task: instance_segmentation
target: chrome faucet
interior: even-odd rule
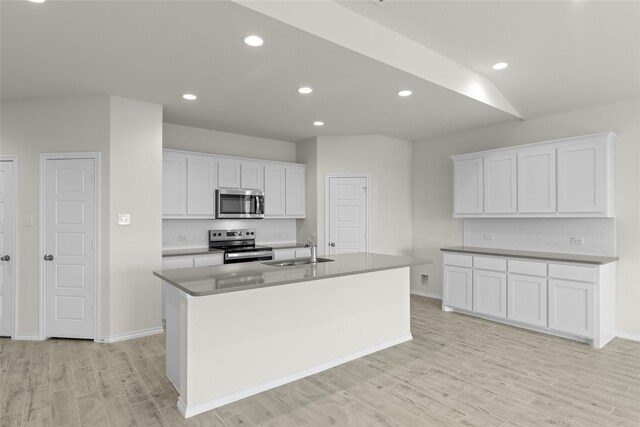
[[[308,242],[306,243],[305,248],[310,248],[311,255],[310,258],[310,262],[313,263],[317,263],[317,245],[313,239],[309,238]]]

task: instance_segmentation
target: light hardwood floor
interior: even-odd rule
[[[177,394],[164,374],[164,336],[160,335],[114,344],[98,344],[86,341],[57,339],[38,342],[0,340],[0,426],[157,426],[254,426],[413,426],[496,425],[640,426],[640,343],[616,338],[602,350],[594,350],[587,345],[440,310],[440,301],[412,296],[412,341],[200,415],[185,421],[176,409]]]

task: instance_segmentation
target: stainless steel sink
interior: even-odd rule
[[[263,264],[275,267],[286,267],[313,264],[308,258],[306,259],[296,259],[279,261],[275,261],[263,262]],[[321,258],[317,258],[317,263],[329,262],[334,261],[331,259]]]

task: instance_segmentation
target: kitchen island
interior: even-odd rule
[[[332,256],[330,262],[284,266],[270,265],[260,262],[168,270],[153,273],[167,283],[167,374],[179,392],[178,408],[186,418],[321,371],[411,339],[410,326],[410,266],[428,263],[432,261],[371,253],[354,253]]]

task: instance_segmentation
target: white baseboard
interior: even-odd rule
[[[178,408],[185,418],[188,418],[219,407],[253,395],[282,385],[317,373],[387,348],[403,343],[412,339],[412,334],[407,335],[358,351],[343,356],[275,379],[271,381],[246,389],[242,390],[194,405],[186,406],[180,396],[177,404]]]
[[[33,335],[18,334],[18,335],[13,336],[12,339],[17,340],[37,341],[41,341],[44,339],[37,334]]]
[[[127,340],[149,336],[162,333],[165,331],[162,327],[155,327],[157,328],[152,328],[138,331],[104,337],[97,340],[98,342],[109,343],[113,343]]]
[[[411,289],[410,293],[414,295],[437,299],[442,299],[442,295],[426,291],[415,289]]]
[[[616,336],[621,338],[640,342],[640,334],[627,332],[617,330],[615,334]]]

